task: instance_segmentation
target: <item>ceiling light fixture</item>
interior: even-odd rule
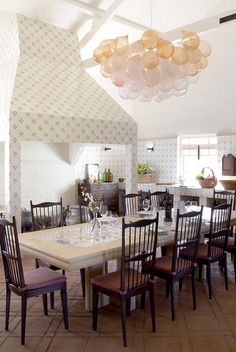
[[[133,43],[129,44],[128,35],[112,39],[103,40],[94,52],[94,58],[97,63],[101,64],[100,72],[105,78],[110,78],[113,84],[118,87],[118,92],[121,97],[125,99],[137,99],[143,102],[155,101],[160,102],[169,98],[173,95],[178,97],[184,95],[187,91],[190,83],[196,83],[198,80],[198,73],[204,69],[209,64],[207,59],[211,52],[211,48],[208,43],[200,39],[196,33],[182,30],[182,40],[174,44],[166,39],[159,37],[158,33],[151,29],[143,33],[141,39]]]
[[[104,150],[107,151],[111,151],[112,148],[110,147],[105,147]]]
[[[147,147],[147,151],[149,152],[154,151],[154,147]]]

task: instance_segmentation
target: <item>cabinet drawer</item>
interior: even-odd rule
[[[112,182],[110,183],[103,183],[103,189],[106,190],[112,190],[117,189],[118,191],[118,183],[116,182]]]

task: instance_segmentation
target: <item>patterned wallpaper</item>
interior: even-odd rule
[[[77,168],[77,172],[78,178],[84,179],[85,173],[85,163],[99,163],[99,169],[101,173],[106,169],[110,168],[113,175],[113,181],[117,181],[119,177],[125,177],[125,146],[119,145],[104,145],[100,146],[88,146],[84,147],[83,151],[78,161]],[[105,147],[111,147],[111,151],[105,151]]]
[[[131,118],[86,72],[80,65],[81,64],[77,36],[69,32],[41,22],[21,16],[17,16],[17,20],[20,42],[20,57],[16,75],[14,88],[10,110],[10,133],[8,166],[9,190],[9,195],[10,203],[9,212],[19,218],[21,203],[20,197],[21,191],[21,162],[20,157],[21,141],[33,140],[62,143],[98,143],[121,144],[126,145],[126,178],[128,191],[134,190],[136,183],[136,174],[135,174],[137,159],[137,125]]]
[[[155,176],[155,180],[162,182],[176,182],[177,178],[177,138],[167,138],[163,139],[159,139],[147,141],[139,141],[138,146],[138,161],[148,163],[153,169]],[[154,151],[147,151],[147,147],[154,147]]]
[[[9,128],[9,110],[11,98],[12,93],[14,84],[15,77],[19,54],[19,42],[17,29],[16,16],[12,14],[0,13],[0,123],[0,141],[6,140],[8,134]]]

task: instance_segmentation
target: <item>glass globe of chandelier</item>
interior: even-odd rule
[[[198,81],[199,72],[206,68],[208,64],[208,57],[211,52],[210,46],[206,41],[200,40],[199,36],[194,32],[182,31],[182,39],[177,45],[160,37],[156,31],[152,30],[144,32],[141,39],[129,45],[128,36],[119,37],[114,39],[108,39],[101,42],[94,52],[94,60],[101,65],[100,72],[105,78],[109,78],[118,89],[119,95],[124,99],[137,99],[143,102],[147,102],[154,101],[159,102],[168,99],[172,96],[182,96],[187,92],[189,85]]]

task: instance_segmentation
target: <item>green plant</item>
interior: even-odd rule
[[[138,165],[138,175],[139,175],[151,174],[152,172],[152,168],[147,164],[149,163],[145,163],[139,162]]]

